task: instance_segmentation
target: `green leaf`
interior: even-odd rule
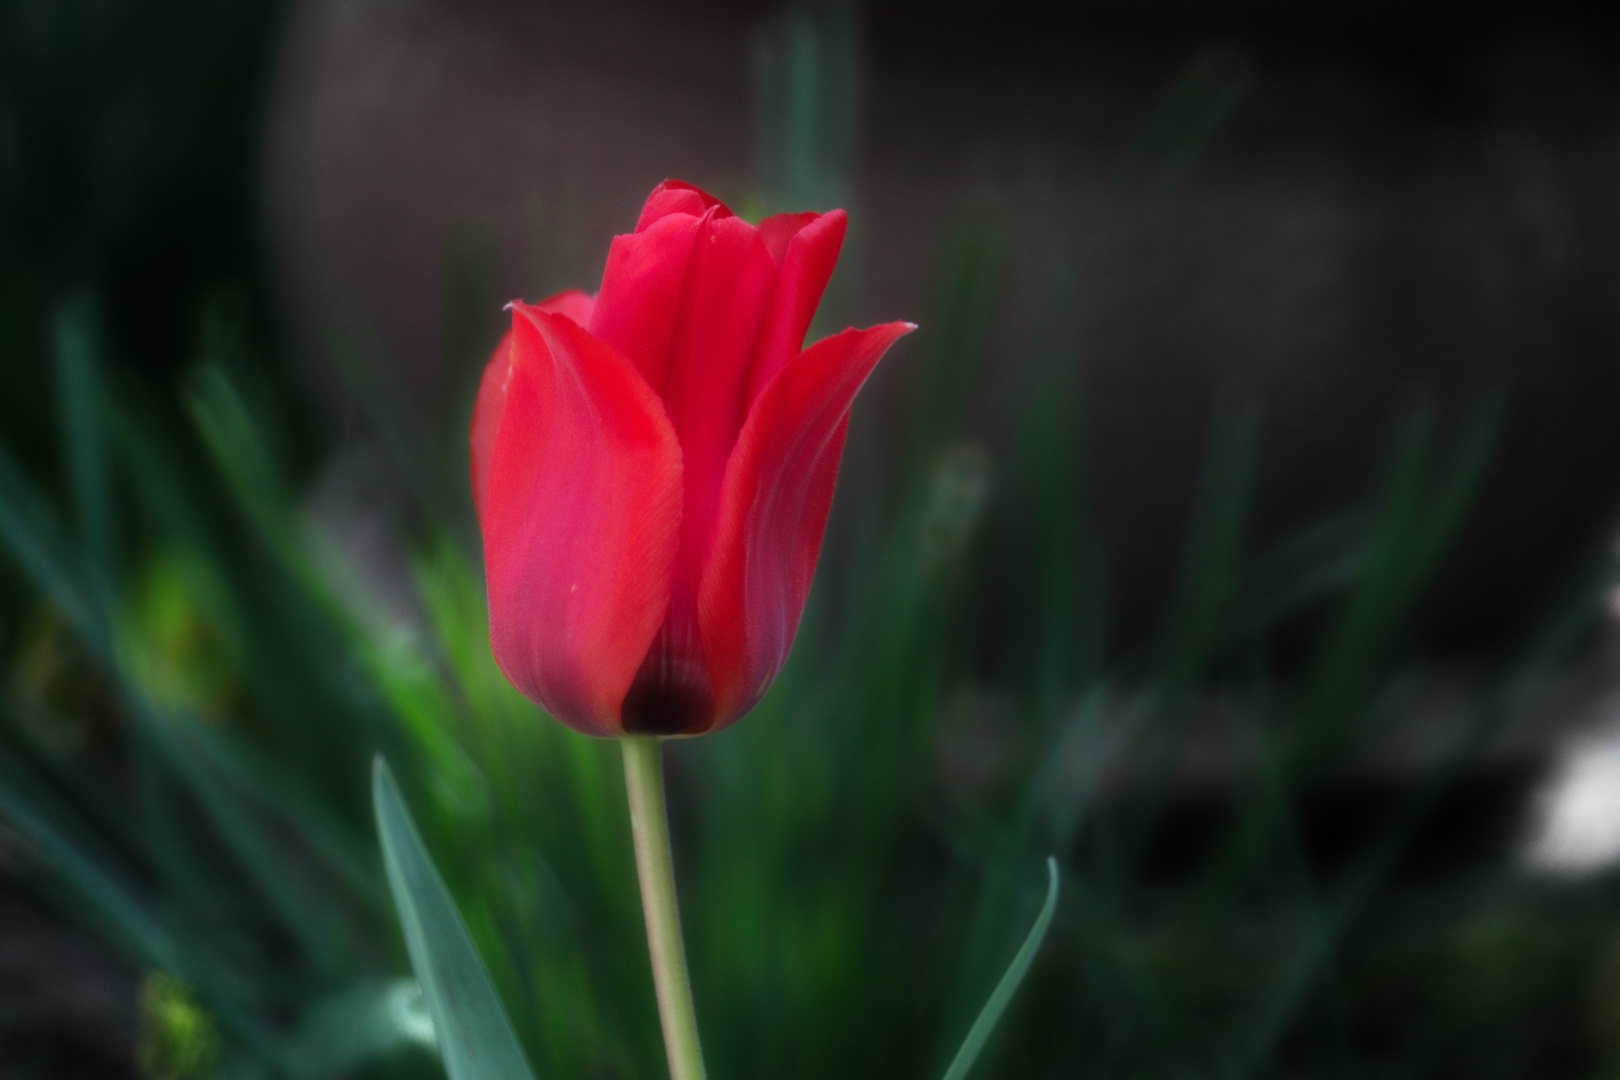
[[[416,979],[404,978],[356,985],[315,1005],[300,1023],[290,1054],[300,1075],[315,1080],[347,1074],[365,1062],[397,1054],[411,1048],[434,1049],[434,1027]]]
[[[100,373],[98,320],[94,300],[82,295],[64,305],[56,320],[56,354],[65,460],[76,512],[76,523],[87,558],[87,566],[98,603],[106,604],[115,579],[114,564],[117,550],[109,465],[103,419],[104,407]]]
[[[238,799],[274,816],[294,834],[325,867],[371,909],[386,917],[391,905],[382,889],[369,841],[342,820],[307,787],[303,778],[286,772],[230,730],[187,718],[182,724],[187,746],[202,768],[219,779]]]
[[[163,923],[139,897],[137,887],[117,870],[118,860],[84,829],[76,816],[0,752],[0,823],[15,831],[56,880],[57,884],[116,940],[146,964],[172,970],[178,966],[181,949]]]
[[[414,970],[433,1022],[440,1054],[450,1080],[533,1080],[533,1075],[467,928],[421,840],[386,762],[378,755],[373,770],[373,801],[385,866]]]
[[[1047,933],[1054,914],[1059,894],[1059,876],[1055,856],[1047,858],[1048,886],[1046,898],[1032,928],[972,1026],[944,1076],[944,1080],[963,1080],[967,1076],[1026,974]]]
[[[9,549],[13,558],[90,648],[99,655],[105,655],[107,644],[83,585],[82,567],[77,552],[51,506],[5,452],[0,447],[0,546]]]
[[[131,692],[129,704],[147,745],[172,769],[198,803],[228,849],[256,887],[257,892],[307,951],[308,956],[329,975],[338,974],[343,940],[322,917],[318,899],[296,888],[268,831],[250,812],[248,805],[224,784],[196,749],[189,732],[207,732],[205,725],[182,714],[160,715],[150,701]]]

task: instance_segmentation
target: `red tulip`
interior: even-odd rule
[[[484,373],[472,424],[472,484],[484,540],[493,654],[515,686],[574,729],[597,736],[700,734],[733,722],[755,705],[781,668],[795,635],[822,542],[853,398],[884,352],[913,326],[900,322],[840,333],[802,350],[803,339],[837,259],[847,223],[843,211],[779,215],[752,226],[691,184],[668,180],[650,195],[634,233],[614,238],[598,296],[569,291],[535,305],[514,302],[512,326]]]

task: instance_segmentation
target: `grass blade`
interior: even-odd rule
[[[338,974],[344,941],[323,919],[319,900],[296,889],[273,839],[250,812],[244,801],[231,792],[196,750],[189,732],[204,725],[190,717],[159,715],[150,702],[131,693],[128,703],[147,744],[156,752],[195,799],[224,844],[269,907],[305,950],[305,955],[328,976]]]
[[[961,1047],[944,1075],[944,1080],[963,1080],[967,1076],[1026,974],[1048,931],[1059,895],[1059,876],[1055,856],[1047,858],[1048,886],[1046,898],[1031,930],[969,1031]]]
[[[306,787],[302,778],[285,772],[232,732],[187,718],[183,728],[187,747],[203,770],[212,775],[244,803],[251,803],[283,824],[325,868],[369,908],[385,914],[391,909],[375,872],[374,851],[361,843],[361,836]]]
[[[533,1075],[465,923],[420,838],[385,760],[378,756],[373,771],[373,800],[385,866],[414,970],[433,1022],[441,1057],[450,1080],[533,1080]]]
[[[95,843],[87,843],[82,829],[75,827],[72,813],[36,786],[24,771],[14,769],[6,756],[0,754],[0,821],[17,833],[65,891],[96,922],[143,963],[172,970],[178,963],[180,950],[161,920],[137,897],[135,888],[115,871],[115,860]]]
[[[62,524],[51,507],[4,450],[0,448],[0,547],[8,548],[15,561],[92,650],[101,656],[106,654],[106,641],[83,586],[81,564]]]
[[[65,305],[57,317],[56,346],[63,446],[76,514],[76,523],[87,558],[87,566],[98,603],[105,605],[115,584],[116,535],[105,433],[103,396],[99,374],[99,339],[94,301],[81,296]]]

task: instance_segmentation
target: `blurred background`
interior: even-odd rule
[[[597,285],[609,242],[666,176],[702,184],[745,215],[846,206],[852,233],[813,334],[903,317],[923,328],[893,351],[857,405],[822,565],[793,660],[753,717],[719,735],[670,747],[672,822],[700,1022],[715,1077],[938,1076],[1040,906],[1044,855],[1057,854],[1065,885],[1057,922],[978,1074],[1044,1077],[1559,1077],[1620,1075],[1620,349],[1620,42],[1606,23],[1562,2],[1040,0],[528,3],[509,0],[0,0],[0,1074],[11,1080],[440,1076],[383,877],[367,800],[371,755],[390,759],[540,1077],[656,1077],[663,1067],[616,747],[573,735],[510,690],[491,660],[464,442],[473,391],[510,299]]]

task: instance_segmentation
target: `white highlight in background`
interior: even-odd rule
[[[1529,869],[1564,875],[1590,874],[1620,863],[1620,726],[1613,725],[1575,740],[1566,747],[1555,770],[1539,796],[1539,821],[1524,855]],[[1620,707],[1620,703],[1611,698],[1610,705]]]
[[[1567,742],[1559,752],[1557,763],[1538,795],[1533,828],[1523,856],[1526,867],[1534,871],[1567,876],[1591,874],[1620,864],[1620,693],[1610,693],[1592,711],[1595,727]],[[1611,635],[1620,629],[1620,586],[1610,591],[1606,606]]]

